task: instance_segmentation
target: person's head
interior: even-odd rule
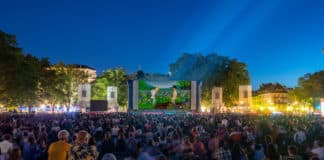
[[[290,156],[295,155],[297,155],[297,150],[296,146],[292,145],[291,145],[289,146],[288,147],[288,153]]]
[[[320,140],[315,140],[314,143],[314,148],[321,147],[323,146]]]
[[[320,160],[317,156],[313,156],[309,159],[312,160]]]
[[[105,141],[106,140],[108,140],[112,137],[111,136],[110,132],[106,132],[104,136]]]
[[[35,142],[35,140],[33,136],[29,136],[28,138],[28,142],[31,144],[34,144]]]
[[[5,140],[10,141],[11,139],[11,135],[10,134],[7,134],[3,135],[3,140]]]
[[[268,144],[272,143],[272,139],[270,135],[267,135],[265,138],[265,142]]]
[[[102,160],[117,160],[116,156],[114,154],[110,153],[106,153],[103,157]]]
[[[260,144],[255,144],[255,150],[257,151],[261,150],[261,148]]]
[[[66,130],[62,130],[58,132],[58,139],[60,140],[67,141],[69,137],[69,132]]]
[[[76,137],[78,142],[81,143],[88,143],[89,139],[90,139],[90,135],[87,131],[83,130],[82,130],[78,132],[77,137]]]
[[[190,141],[189,137],[186,136],[186,138],[185,136],[183,140],[185,141],[183,142],[187,144],[191,142]]]
[[[90,137],[89,142],[88,140],[89,145],[96,145],[96,141],[95,137]]]
[[[200,138],[199,137],[195,137],[194,140],[194,142],[198,142],[196,143],[201,142]]]

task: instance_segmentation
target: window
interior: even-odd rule
[[[244,90],[243,95],[244,98],[248,98],[248,91],[246,90]]]
[[[87,93],[86,90],[82,90],[82,97],[87,97]]]
[[[110,96],[112,100],[113,99],[115,98],[115,92],[111,92]]]
[[[219,99],[220,98],[220,94],[221,93],[217,92],[215,94],[215,99]]]

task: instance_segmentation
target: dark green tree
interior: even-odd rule
[[[21,105],[28,106],[32,106],[37,104],[39,99],[38,93],[40,81],[41,64],[39,63],[41,62],[38,58],[33,56],[30,54],[23,54],[22,49],[18,47],[15,36],[7,34],[1,31],[0,32],[0,93],[1,91],[0,100],[5,106],[16,106]]]
[[[308,104],[314,105],[319,99],[320,98],[324,97],[324,71],[320,71],[318,72],[305,74],[304,76],[299,78],[297,87],[292,90],[294,91],[290,93],[290,97],[294,96],[296,100],[303,103]]]
[[[113,69],[109,69],[100,75],[97,79],[92,85],[92,99],[101,100],[106,100],[107,98],[107,87],[110,86],[116,86],[118,89],[117,94],[117,100],[119,105],[124,107],[127,103],[128,97],[127,78],[125,69],[121,68],[111,68]]]
[[[202,101],[206,104],[211,104],[211,92],[213,87],[219,86],[223,87],[224,96],[223,96],[225,104],[228,106],[232,106],[237,102],[238,96],[238,89],[239,85],[249,84],[249,74],[246,68],[246,64],[245,64],[234,59],[229,59],[228,57],[220,56],[216,54],[210,54],[205,56],[201,54],[191,54],[185,53],[179,57],[175,63],[169,65],[170,70],[171,74],[171,78],[179,80],[200,80],[203,82],[202,91]]]

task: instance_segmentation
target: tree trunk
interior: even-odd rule
[[[28,113],[31,113],[31,106],[28,106]]]

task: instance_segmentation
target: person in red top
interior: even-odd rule
[[[194,140],[193,147],[195,155],[198,155],[200,159],[204,159],[205,157],[206,152],[204,144],[201,142],[200,138],[196,137]]]

